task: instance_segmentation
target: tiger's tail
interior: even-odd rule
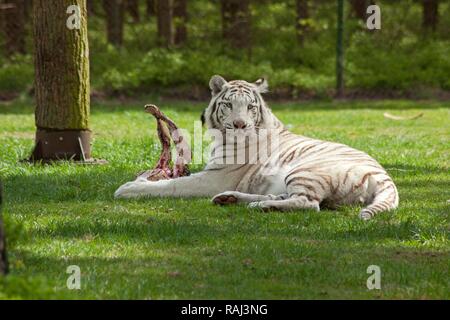
[[[397,189],[393,181],[389,180],[378,186],[375,190],[373,199],[371,203],[360,211],[359,217],[364,220],[368,220],[377,214],[381,212],[388,211],[394,209],[398,207],[399,199]]]

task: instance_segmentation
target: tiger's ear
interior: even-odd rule
[[[259,93],[264,93],[268,92],[268,83],[266,79],[265,78],[261,78],[254,82],[254,83]]]
[[[222,91],[223,87],[227,82],[224,78],[218,75],[213,75],[209,82],[209,86],[211,90],[213,96],[218,94],[218,93]]]

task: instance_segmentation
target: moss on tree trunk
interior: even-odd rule
[[[35,52],[35,62],[36,122],[37,129],[65,130],[69,129],[84,130],[89,129],[90,97],[89,74],[89,55],[87,31],[87,15],[86,0],[60,0],[56,1],[40,0],[33,0]],[[74,4],[80,8],[80,28],[70,29],[67,24],[73,13],[67,13],[68,7]]]

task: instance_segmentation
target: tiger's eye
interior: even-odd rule
[[[257,106],[253,105],[248,105],[248,110],[251,110],[255,108]]]

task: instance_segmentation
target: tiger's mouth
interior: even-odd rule
[[[256,135],[257,132],[256,131],[254,127],[248,127],[250,128],[240,129],[231,129],[225,128],[224,131],[225,135],[228,136],[236,137],[236,136],[240,137],[245,136],[249,136]]]

